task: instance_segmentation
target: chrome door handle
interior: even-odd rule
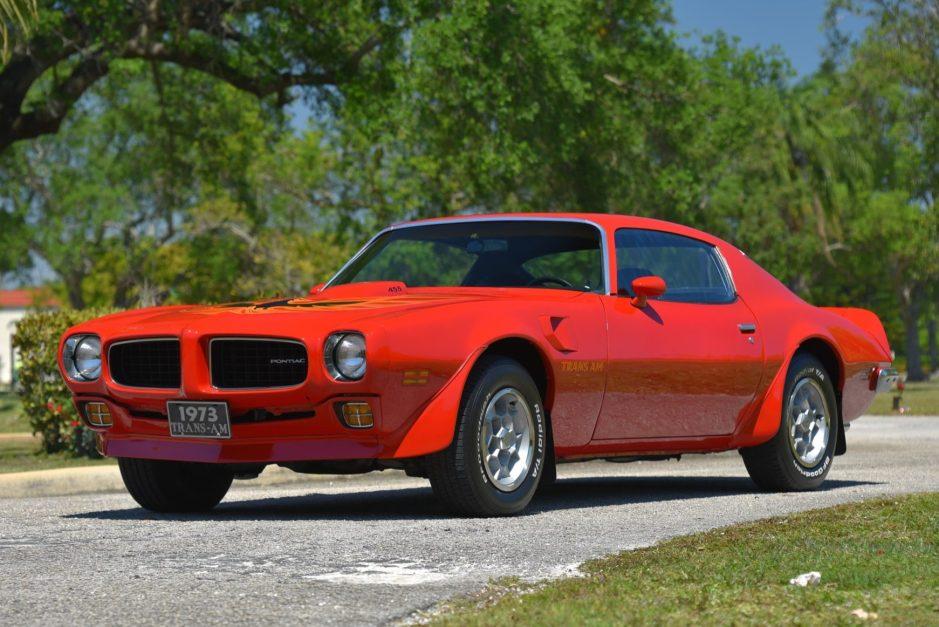
[[[746,334],[751,334],[755,333],[756,329],[756,325],[751,323],[742,323],[738,324],[738,328],[741,333]]]

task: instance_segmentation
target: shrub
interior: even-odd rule
[[[23,412],[28,416],[33,432],[41,435],[43,450],[48,453],[67,451],[77,456],[97,457],[92,433],[82,424],[57,366],[57,353],[59,340],[63,332],[74,325],[111,312],[111,310],[85,310],[42,311],[28,314],[17,325],[13,343],[19,352],[20,368],[18,372],[18,393],[21,399]]]

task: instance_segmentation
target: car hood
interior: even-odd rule
[[[518,298],[519,289],[494,289],[487,292],[475,290],[433,293],[400,293],[393,295],[324,294],[309,297],[285,298],[207,306],[171,306],[134,310],[103,317],[75,327],[83,332],[98,333],[109,338],[149,336],[179,336],[189,333],[200,335],[239,334],[276,336],[296,335],[297,324],[302,320],[302,328],[311,331],[354,325],[365,321],[413,314],[431,309],[484,301]],[[582,293],[550,290],[525,290],[540,293],[551,300],[577,298]]]

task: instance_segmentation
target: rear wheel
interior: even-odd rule
[[[815,489],[824,481],[830,469],[838,438],[838,414],[833,384],[830,375],[816,358],[808,354],[798,353],[793,359],[788,372],[784,395],[783,411],[778,432],[771,440],[762,445],[741,450],[746,467],[753,481],[764,490],[781,491],[798,491]]]
[[[142,507],[155,512],[199,512],[211,510],[224,498],[234,478],[233,472],[224,465],[199,463],[119,458],[119,467],[125,485],[131,495]]]
[[[474,370],[467,383],[453,441],[447,449],[427,457],[427,470],[435,494],[452,509],[460,513],[478,516],[496,516],[517,513],[527,506],[536,490],[545,468],[546,421],[538,389],[528,372],[514,360],[500,357],[484,357]]]

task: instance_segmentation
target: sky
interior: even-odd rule
[[[821,27],[827,4],[827,0],[672,0],[676,31],[680,33],[692,33],[690,37],[682,39],[683,43],[693,44],[700,35],[722,30],[728,34],[739,38],[742,44],[748,47],[758,46],[765,49],[775,45],[779,46],[800,76],[808,75],[817,69],[821,61],[821,50],[825,44],[825,36]],[[861,32],[863,21],[859,18],[846,18],[841,27],[849,32]]]

